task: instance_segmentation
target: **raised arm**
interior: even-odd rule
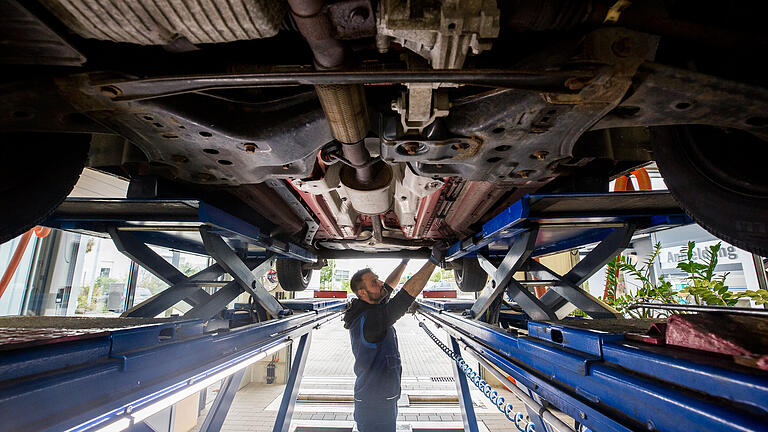
[[[403,316],[416,297],[421,292],[428,281],[437,264],[443,259],[445,252],[445,247],[441,242],[434,247],[429,260],[423,267],[404,284],[403,288],[392,300],[369,312],[369,318],[365,321],[363,329],[363,335],[366,341],[373,343],[378,343],[384,338],[387,328],[392,325]],[[402,270],[395,269],[399,276],[402,274]],[[406,266],[403,263],[398,268]]]
[[[400,280],[409,260],[407,258],[402,260],[386,279],[385,282],[388,285],[393,288],[397,288],[396,287]]]
[[[429,259],[419,271],[418,271],[404,284],[403,289],[407,292],[414,298],[418,296],[425,286],[432,274],[437,264],[441,262],[444,258],[447,246],[444,242],[440,241],[433,246],[431,255]]]
[[[414,275],[405,282],[403,289],[414,298],[418,296],[429,280],[436,266],[434,262],[428,261]]]

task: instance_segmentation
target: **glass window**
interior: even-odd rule
[[[17,315],[21,313],[22,307],[35,249],[38,241],[37,236],[32,235],[24,248],[23,253],[14,272],[5,288],[0,299],[0,315]],[[8,271],[11,260],[18,248],[22,240],[22,235],[5,243],[0,245],[0,278]]]
[[[187,276],[190,276],[206,268],[210,265],[210,259],[207,257],[159,247],[150,246],[151,249]],[[149,298],[163,291],[169,287],[168,285],[140,266],[138,273],[133,305],[137,305]],[[162,316],[181,315],[191,308],[185,302],[180,302],[165,312]]]

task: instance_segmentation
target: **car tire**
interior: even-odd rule
[[[460,258],[454,267],[454,276],[459,289],[463,292],[475,292],[482,291],[487,281],[488,275],[480,265],[476,258]]]
[[[42,222],[55,210],[73,189],[81,174],[87,161],[90,139],[90,135],[75,134],[13,133],[0,134],[0,139],[3,143],[3,160],[6,162],[0,171],[0,200],[3,210],[0,214],[0,244],[10,240]]]
[[[672,195],[690,217],[712,234],[735,246],[762,256],[768,256],[768,177],[765,172],[763,153],[767,142],[743,131],[727,130],[706,126],[651,127],[651,137],[654,149],[654,157],[666,184]]]
[[[312,269],[307,269],[303,268],[303,263],[297,260],[289,259],[277,259],[276,266],[277,277],[280,285],[285,291],[290,291],[294,292],[306,290],[312,275]]]

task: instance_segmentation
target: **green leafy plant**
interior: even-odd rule
[[[646,309],[628,309],[632,305],[639,302],[657,302],[664,303],[675,302],[675,295],[670,282],[661,277],[656,281],[652,280],[650,274],[654,261],[660,253],[662,244],[656,243],[652,252],[639,266],[631,262],[629,257],[621,256],[617,257],[614,264],[609,264],[608,268],[606,293],[603,300],[621,312],[635,318],[647,318],[658,316],[658,312]],[[629,274],[638,280],[640,284],[634,293],[617,296],[616,291],[618,280],[616,269]]]
[[[637,318],[663,317],[666,313],[642,308],[629,310],[633,304],[642,302],[679,303],[682,297],[689,297],[695,305],[705,305],[734,306],[741,298],[748,298],[760,305],[768,303],[768,290],[749,290],[741,292],[732,292],[725,283],[728,273],[719,276],[715,274],[721,243],[711,246],[702,256],[694,258],[695,242],[691,241],[680,251],[686,260],[677,264],[677,268],[685,272],[687,284],[681,291],[675,292],[671,283],[662,276],[655,282],[649,276],[654,261],[660,253],[661,245],[657,243],[648,258],[638,266],[632,263],[628,257],[620,256],[608,263],[606,270],[606,287],[602,300],[624,314]],[[619,281],[618,272],[627,272],[641,282],[634,293],[617,296],[617,289]]]
[[[689,241],[686,248],[681,249],[681,254],[685,254],[686,260],[676,266],[687,273],[687,285],[678,294],[685,296],[690,296],[694,304],[701,305],[735,306],[741,298],[749,298],[759,305],[768,302],[768,290],[749,290],[741,292],[730,291],[725,281],[729,272],[717,277],[714,271],[717,265],[721,242],[709,247],[703,255],[703,262],[694,261],[693,254],[695,247],[695,242]]]

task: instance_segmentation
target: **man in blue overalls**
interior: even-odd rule
[[[402,317],[429,280],[437,264],[444,258],[446,247],[443,242],[437,242],[433,248],[429,261],[403,285],[402,289],[390,300],[390,294],[400,279],[408,260],[404,259],[383,282],[369,269],[360,270],[351,278],[350,285],[357,298],[353,300],[344,317],[345,327],[350,330],[352,350],[355,357],[354,369],[356,376],[354,391],[355,408],[354,416],[359,432],[395,432],[397,413],[397,402],[400,396],[401,365],[397,339],[393,324]]]

